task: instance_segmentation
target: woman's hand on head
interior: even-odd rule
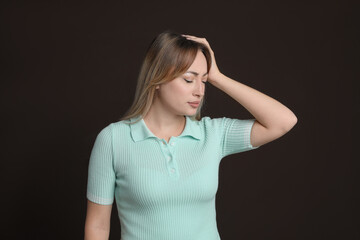
[[[187,39],[199,42],[207,46],[210,52],[212,60],[212,63],[209,71],[208,80],[211,84],[212,83],[221,75],[221,73],[218,68],[216,63],[214,53],[209,44],[207,40],[204,38],[194,37],[196,36],[182,34],[182,36],[186,37]]]

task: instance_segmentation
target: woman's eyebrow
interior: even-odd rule
[[[196,76],[200,75],[199,74],[199,73],[192,71],[187,71],[187,73],[191,73],[195,75]],[[206,73],[202,76],[205,76],[209,73]]]

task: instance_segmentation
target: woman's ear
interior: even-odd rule
[[[157,88],[155,89],[159,89],[159,85],[155,87]]]

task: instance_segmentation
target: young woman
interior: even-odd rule
[[[215,200],[218,184],[218,169],[221,159],[228,155],[255,149],[282,136],[296,124],[297,119],[293,112],[274,99],[221,73],[216,64],[214,53],[206,39],[188,35],[183,35],[170,31],[165,31],[155,38],[148,49],[138,79],[134,102],[126,114],[117,122],[111,123],[98,134],[90,156],[87,192],[87,212],[85,226],[85,239],[108,239],[110,230],[110,220],[113,201],[115,197],[121,228],[121,240],[220,240],[216,222]],[[210,83],[226,93],[249,111],[256,119],[215,118],[201,117],[200,112],[204,102],[205,86]]]

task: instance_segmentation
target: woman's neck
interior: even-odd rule
[[[152,107],[148,113],[143,118],[144,121],[147,126],[153,133],[155,135],[160,138],[167,137],[165,138],[169,138],[172,136],[176,136],[180,135],[183,131],[185,127],[186,121],[186,117],[181,115],[176,115],[167,113],[167,114],[162,113],[164,112],[156,111],[156,109]],[[161,137],[157,136],[159,135],[163,137]]]

